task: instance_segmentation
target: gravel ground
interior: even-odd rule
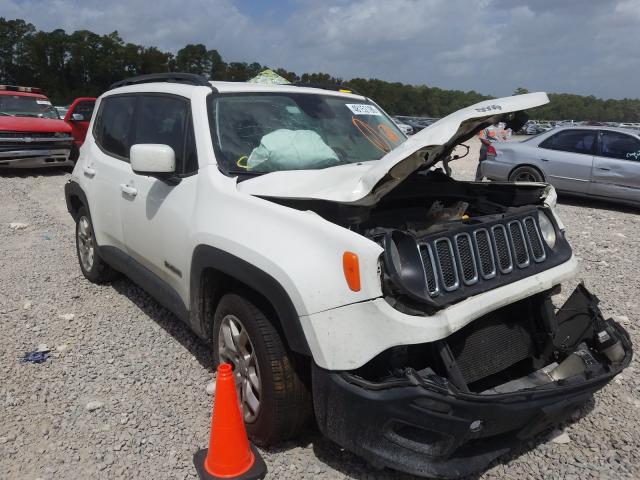
[[[196,478],[191,456],[207,442],[211,399],[206,389],[213,377],[211,352],[168,312],[125,278],[107,286],[95,286],[82,278],[75,255],[73,224],[64,205],[63,186],[69,175],[59,171],[32,171],[24,173],[0,173],[0,319],[2,331],[0,346],[0,479],[150,478],[157,479]],[[640,387],[635,359],[631,367],[575,414],[574,422],[537,439],[475,478],[489,479],[588,478],[640,478]],[[640,276],[634,268],[640,251],[636,237],[640,231],[640,212],[602,203],[561,199],[560,211],[576,254],[583,261],[579,277],[601,298],[604,314],[615,316],[629,330],[638,349],[639,328],[635,322],[640,308]],[[303,437],[263,453],[269,469],[268,479],[413,479],[389,470],[377,471],[313,431]],[[21,364],[20,357],[43,344],[52,350],[49,360],[41,364]],[[472,178],[476,161],[474,155],[453,165],[455,177]]]

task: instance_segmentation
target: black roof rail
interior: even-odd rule
[[[301,87],[316,88],[321,89],[341,92],[346,93],[351,93],[357,95],[364,96],[352,88],[347,85],[341,84],[336,84],[314,83],[295,82],[291,84],[294,86]]]
[[[198,86],[207,86],[211,88],[215,91],[215,89],[205,77],[201,75],[189,73],[172,72],[170,73],[158,73],[135,76],[118,81],[109,86],[109,90],[124,86],[156,82],[179,83],[188,84]]]

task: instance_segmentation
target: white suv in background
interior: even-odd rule
[[[314,415],[320,428],[329,438],[374,463],[419,475],[449,477],[475,472],[518,443],[561,421],[630,363],[631,341],[622,327],[600,315],[596,298],[580,285],[561,309],[554,308],[552,297],[577,268],[555,209],[555,191],[546,184],[466,183],[451,179],[433,166],[481,129],[504,120],[516,131],[527,119],[519,112],[548,102],[546,94],[536,93],[482,102],[454,113],[407,139],[386,113],[370,100],[346,89],[214,82],[189,74],[160,74],[133,78],[117,83],[97,100],[88,135],[66,190],[67,206],[76,223],[77,252],[82,273],[92,282],[106,282],[123,272],[189,325],[205,341],[211,343],[217,361],[233,364],[248,432],[259,445],[270,445],[297,434]]]

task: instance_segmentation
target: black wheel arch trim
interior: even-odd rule
[[[74,203],[73,197],[74,199],[76,196],[89,212],[90,216],[90,210],[88,201],[85,193],[82,188],[77,182],[73,180],[69,180],[65,185],[64,189],[65,191],[65,198],[68,212],[72,216],[74,220],[77,220],[77,214],[79,209]]]
[[[203,273],[208,269],[213,269],[246,285],[262,296],[269,302],[278,318],[288,346],[292,351],[311,357],[311,352],[302,328],[299,316],[289,296],[283,286],[269,274],[242,259],[220,249],[207,245],[198,245],[194,250],[192,259],[190,279],[191,305],[191,320],[192,326],[202,338],[210,335],[212,318],[207,318],[204,307],[206,295],[203,290],[208,287],[203,284]]]

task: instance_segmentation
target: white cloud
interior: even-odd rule
[[[263,17],[238,6],[247,4],[224,0],[156,0],[152,3],[140,0],[106,2],[95,0],[0,0],[0,11],[6,18],[23,18],[46,30],[61,27],[69,31],[85,28],[101,34],[117,30],[125,40],[175,51],[187,43],[203,43],[218,50],[227,61],[255,61],[300,72],[322,71],[346,78],[360,76],[412,83],[424,83],[445,88],[470,89],[504,96],[518,86],[547,91],[569,91],[606,97],[639,96],[636,78],[640,77],[640,27],[640,0],[614,0],[597,2],[577,0],[328,0],[321,2],[298,0],[291,2],[292,10],[283,17],[280,10]]]

